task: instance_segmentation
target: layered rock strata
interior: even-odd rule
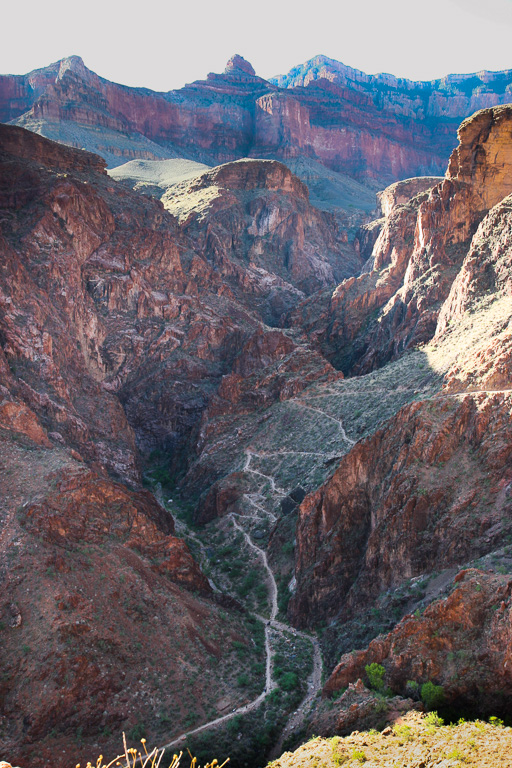
[[[184,543],[175,536],[172,518],[141,485],[143,457],[156,448],[165,452],[169,472],[186,470],[204,411],[223,384],[231,407],[255,410],[305,386],[304,365],[323,374],[332,367],[296,336],[265,325],[273,291],[282,292],[290,303],[304,297],[301,265],[327,284],[343,269],[343,238],[331,231],[330,218],[310,207],[306,188],[277,161],[236,163],[210,172],[175,201],[175,217],[158,201],[137,194],[110,179],[99,156],[58,145],[15,126],[2,126],[0,158],[0,462],[4,482],[0,520],[1,617],[3,678],[1,683],[2,743],[17,762],[44,765],[58,753],[62,764],[81,758],[73,739],[80,728],[86,755],[100,734],[134,729],[143,721],[155,734],[179,730],[193,701],[200,719],[217,700],[237,703],[227,670],[233,670],[232,646],[247,639],[244,613],[225,606],[223,610]],[[190,682],[194,669],[215,666],[218,674],[199,690]],[[243,389],[245,375],[260,379],[261,400]],[[277,365],[296,355],[298,360],[276,376]],[[203,479],[202,491],[218,477],[214,474]]]
[[[462,124],[459,130],[459,145],[453,152],[445,179],[428,190],[429,182],[424,182],[427,188],[403,204],[395,203],[401,193],[403,199],[417,188],[411,183],[394,185],[381,196],[389,213],[379,228],[360,236],[361,242],[375,242],[362,274],[339,285],[331,295],[326,294],[323,302],[306,302],[292,313],[291,321],[304,327],[318,339],[326,356],[346,373],[363,374],[396,358],[406,350],[428,341],[434,336],[441,306],[449,294],[478,226],[488,211],[512,191],[512,166],[510,162],[510,136],[511,110],[509,105],[479,112]]]
[[[5,121],[16,120],[19,124],[55,139],[104,153],[112,166],[135,157],[157,158],[184,155],[215,164],[246,156],[290,158],[313,157],[328,167],[355,177],[390,181],[443,168],[455,141],[456,122],[480,108],[507,102],[510,73],[498,73],[475,84],[473,75],[431,83],[413,83],[388,76],[369,77],[334,62],[325,59],[302,78],[288,77],[269,82],[257,77],[251,65],[238,55],[229,60],[223,74],[210,73],[206,80],[194,82],[177,91],[163,93],[113,84],[87,69],[81,59],[75,55],[23,76],[5,75],[0,78],[0,118]],[[466,92],[468,87],[474,91],[469,98]]]
[[[415,599],[415,585],[440,570],[449,584],[456,570],[481,557],[490,571],[495,560],[507,573],[511,502],[510,365],[511,356],[510,215],[512,112],[508,106],[478,113],[460,126],[460,140],[443,183],[390,211],[373,251],[374,272],[343,282],[334,295],[345,297],[344,314],[338,313],[338,338],[362,342],[363,358],[349,361],[351,371],[373,370],[418,344],[422,359],[409,355],[410,364],[425,369],[425,378],[439,381],[436,395],[425,399],[417,389],[415,399],[369,436],[355,444],[324,485],[301,503],[297,527],[296,591],[290,602],[290,614],[299,625],[315,625],[320,617],[334,626],[357,621],[369,605],[379,614],[393,594],[405,590],[397,609],[429,604],[428,591]],[[509,691],[503,659],[490,668],[488,679],[481,675],[483,690],[491,692],[488,700],[476,693],[474,679],[466,673],[458,685],[451,665],[446,666],[447,640],[420,651],[420,623],[408,615],[385,639],[376,640],[369,648],[385,647],[378,663],[388,665],[398,693],[405,694],[405,675],[425,683],[428,678],[446,687],[448,699],[488,707],[496,690]],[[475,581],[459,584],[445,601],[433,603],[428,616],[443,623],[448,605],[470,622],[484,657],[511,640],[508,623],[500,624],[500,640],[494,638],[494,615],[481,615],[478,600],[471,597]],[[368,301],[376,298],[376,322],[366,330],[353,325],[363,314],[355,311],[365,288]],[[356,681],[365,667],[360,665],[350,678],[342,676],[351,663],[347,655],[328,690]],[[451,633],[453,647],[463,646],[469,627],[454,620]],[[389,289],[393,278],[400,285],[381,309],[377,291]],[[482,578],[495,589],[498,577],[486,573]],[[398,685],[398,658],[407,670]],[[430,659],[421,670],[414,667],[414,659]],[[404,361],[402,385],[407,388],[407,365]],[[378,659],[361,650],[366,664]]]

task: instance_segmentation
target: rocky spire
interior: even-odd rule
[[[224,74],[231,74],[235,73],[238,74],[242,73],[251,76],[256,76],[255,71],[251,64],[238,54],[236,54],[230,58],[225,67]]]

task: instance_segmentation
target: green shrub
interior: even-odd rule
[[[385,686],[384,681],[385,670],[383,666],[375,662],[365,666],[365,672],[367,676],[368,680],[369,686],[372,689],[380,692],[384,690]]]
[[[336,691],[332,694],[331,699],[333,701],[340,699],[342,695],[346,692],[347,688],[346,686],[345,686]]]
[[[405,743],[413,740],[413,735],[412,728],[406,724],[396,724],[393,728],[395,735],[399,738],[402,743]]]
[[[421,699],[427,708],[429,710],[433,710],[442,705],[445,700],[444,690],[442,686],[435,685],[430,681],[428,681],[421,686]]]
[[[433,727],[441,727],[444,723],[443,719],[438,716],[436,712],[431,712],[426,715],[424,719],[426,724]]]
[[[333,761],[335,765],[340,766],[344,764],[349,758],[346,753],[340,752],[339,748],[342,743],[342,739],[338,736],[336,736],[331,739],[332,757]]]
[[[140,740],[146,736],[146,730],[144,724],[139,722],[125,733],[129,740]]]
[[[174,488],[174,482],[170,475],[168,468],[164,467],[158,467],[149,471],[148,474],[150,476],[150,480],[155,483],[160,483],[171,488]]]
[[[417,681],[411,680],[407,680],[405,691],[407,696],[411,698],[415,698],[415,699],[419,697],[419,685]]]
[[[279,681],[279,685],[283,690],[288,691],[294,690],[298,684],[298,676],[293,672],[287,672],[282,675]]]
[[[241,673],[237,678],[237,685],[241,687],[245,687],[249,685],[250,681],[249,676],[245,673]]]
[[[457,747],[455,747],[448,753],[447,758],[450,759],[454,759],[463,762],[465,762],[467,758],[466,754],[463,752]]]
[[[495,716],[491,716],[489,719],[489,723],[494,726],[499,727],[504,727],[504,721],[501,719]]]

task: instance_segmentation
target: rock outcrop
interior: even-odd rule
[[[462,124],[445,179],[408,179],[383,193],[383,219],[359,232],[357,252],[333,215],[311,207],[307,187],[278,160],[241,159],[199,172],[147,197],[110,178],[100,157],[51,142],[15,126],[0,126],[0,464],[5,491],[0,500],[0,630],[2,634],[1,733],[14,760],[42,766],[56,754],[80,759],[72,738],[80,726],[86,749],[100,732],[134,728],[143,720],[157,738],[174,722],[180,725],[192,700],[202,720],[215,699],[243,701],[229,685],[233,644],[244,643],[249,631],[245,614],[215,594],[175,531],[172,517],[141,484],[145,471],[158,454],[165,488],[175,483],[197,522],[208,523],[232,514],[268,547],[281,609],[299,626],[327,625],[322,641],[331,659],[364,637],[365,650],[343,657],[326,690],[352,684],[335,719],[342,732],[377,714],[374,696],[357,683],[368,662],[383,664],[394,692],[407,696],[407,680],[441,683],[449,696],[483,708],[499,689],[508,707],[509,584],[512,496],[511,366],[512,107],[504,106],[482,111]],[[288,153],[279,122],[285,113],[303,151],[308,120],[325,133],[340,83],[307,85],[302,102],[294,92],[271,91],[244,60],[235,56],[224,74],[187,87],[191,103],[213,111],[220,93],[226,108],[266,99],[267,129]],[[131,89],[125,89],[116,118],[111,115],[118,88],[92,77],[80,60],[71,59],[31,80],[39,108],[59,115],[64,93],[76,118],[83,88],[93,89],[109,130],[129,130],[120,113],[130,110]],[[345,106],[362,126],[371,95],[358,90]],[[223,149],[199,142],[205,151],[235,156],[240,149],[236,132],[222,135]],[[473,672],[448,655],[467,647]],[[370,611],[387,613],[385,622],[362,626]],[[205,143],[218,141],[198,112]],[[255,118],[247,106],[250,152]],[[188,688],[192,672],[200,666],[204,675]],[[173,98],[155,97],[164,113]],[[223,538],[231,519],[216,521]],[[414,705],[399,698],[391,712]],[[465,570],[476,558],[481,572]],[[256,644],[246,650],[261,662]]]
[[[478,114],[460,128],[461,141],[445,181],[406,204],[395,207],[385,221],[373,254],[374,272],[343,282],[332,297],[343,296],[345,304],[336,330],[348,340],[357,340],[349,350],[354,354],[364,315],[356,301],[375,302],[376,326],[365,331],[364,365],[349,359],[347,367],[353,371],[375,367],[402,354],[403,349],[431,339],[423,349],[423,359],[408,358],[440,383],[436,398],[422,400],[421,391],[415,393],[416,402],[406,406],[374,434],[358,442],[342,460],[329,481],[301,504],[297,530],[296,567],[297,590],[290,603],[291,616],[300,624],[315,624],[321,615],[325,620],[340,621],[355,617],[381,595],[434,570],[455,568],[498,549],[509,534],[507,519],[510,502],[510,308],[510,164],[508,158],[512,114],[508,106]],[[380,297],[393,287],[392,281],[403,282],[384,308],[379,310]],[[394,337],[392,354],[383,352],[392,332]],[[407,386],[407,363],[403,363],[403,385]],[[308,302],[294,312],[304,317]],[[408,301],[402,312],[395,308],[400,301]]]
[[[423,703],[397,695],[383,699],[382,695],[365,687],[361,678],[342,687],[347,689],[339,695],[342,688],[329,689],[329,685],[333,678],[333,674],[324,688],[324,696],[336,694],[336,703],[327,712],[317,713],[313,716],[313,726],[320,735],[331,736],[335,734],[340,735],[347,735],[365,729],[374,729],[383,730],[384,726],[389,724],[393,725],[401,720],[404,715],[412,710],[423,710]],[[362,674],[364,676],[364,667]]]
[[[460,118],[464,112],[469,115],[478,110],[509,102],[512,91],[512,70],[496,72],[483,71],[476,73],[448,75],[440,80],[428,81],[412,81],[385,73],[370,75],[322,55],[319,55],[292,69],[288,74],[271,78],[271,82],[283,88],[292,89],[311,86],[349,88],[360,94],[362,98],[371,98],[382,110],[391,110],[401,115],[410,117],[427,116],[433,118],[445,117]]]
[[[389,186],[381,192],[377,193],[377,197],[379,204],[382,216],[388,218],[396,206],[407,204],[413,198],[422,193],[428,191],[443,180],[439,177],[430,177],[418,177],[399,181]]]
[[[324,694],[329,695],[365,676],[365,666],[374,663],[384,665],[385,681],[395,692],[405,695],[411,690],[411,680],[420,689],[421,685],[429,681],[442,686],[445,706],[453,703],[460,711],[471,710],[482,714],[503,716],[509,713],[512,695],[511,658],[511,598],[512,582],[509,577],[473,569],[459,572],[452,583],[450,593],[444,599],[435,601],[419,616],[408,615],[401,620],[390,634],[374,639],[367,649],[348,654],[342,658],[325,685]]]
[[[251,64],[238,54],[236,54],[228,60],[224,73],[225,74],[230,74],[238,72],[243,73],[253,78],[256,74]]]
[[[88,461],[96,462],[133,483],[139,479],[134,439],[145,452],[164,443],[171,454],[177,451],[206,406],[212,381],[221,381],[253,332],[262,333],[262,320],[276,321],[282,311],[319,285],[334,284],[343,270],[344,244],[328,214],[317,212],[308,203],[306,188],[283,166],[273,161],[247,161],[213,170],[164,201],[183,220],[181,225],[156,202],[119,187],[104,174],[100,160],[84,152],[71,151],[14,127],[3,129],[3,181],[0,196],[4,208],[3,229],[5,261],[2,326],[4,354],[17,373],[11,391],[39,414],[48,431],[60,433]],[[13,223],[22,210],[28,224],[22,235]],[[53,165],[68,172],[51,172]],[[91,396],[84,398],[84,381]],[[297,342],[289,340],[288,345],[298,349]]]
[[[245,633],[242,615],[216,605],[207,582],[181,539],[174,538],[172,519],[147,491],[134,492],[88,470],[78,456],[65,447],[40,445],[21,432],[14,435],[0,427],[0,461],[2,469],[0,560],[0,629],[2,640],[2,676],[0,691],[2,754],[8,754],[15,765],[67,765],[74,760],[86,761],[101,735],[102,749],[117,753],[119,730],[129,731],[144,723],[150,738],[178,727],[189,713],[189,698],[204,714],[220,697],[233,696],[215,672],[234,664],[229,651],[233,643],[243,641]],[[211,667],[210,678],[191,690],[190,669]]]
[[[361,263],[352,245],[347,244],[345,232],[339,228],[333,214],[319,211],[309,204],[307,187],[282,164],[275,161],[241,160],[214,168],[189,182],[173,186],[162,197],[163,205],[180,220],[182,230],[194,241],[194,246],[229,286],[238,300],[247,305],[248,301],[270,325],[278,325],[282,315],[303,298],[352,274],[356,265]]]
[[[409,405],[371,437],[358,443],[342,461],[330,480],[301,504],[297,529],[296,570],[297,590],[291,601],[291,616],[301,625],[352,615],[383,592],[397,587],[407,580],[436,570],[459,566],[498,547],[511,532],[507,516],[512,502],[509,494],[512,477],[509,473],[511,444],[509,416],[510,398],[509,394],[482,394],[454,399],[449,397]]]
[[[459,145],[454,151],[444,180],[428,190],[430,183],[421,181],[394,185],[381,196],[389,213],[383,222],[375,240],[376,230],[360,236],[362,242],[374,240],[373,250],[362,275],[340,284],[332,294],[325,294],[324,301],[306,302],[294,310],[291,319],[305,327],[319,339],[326,356],[346,373],[363,374],[400,356],[405,350],[429,341],[434,335],[441,306],[449,294],[478,226],[488,211],[512,191],[512,166],[510,152],[510,135],[512,124],[512,111],[509,105],[479,112],[462,124],[459,130]],[[403,197],[421,187],[425,190],[403,204],[395,203],[402,188]]]

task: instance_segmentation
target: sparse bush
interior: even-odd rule
[[[365,672],[367,676],[369,685],[372,689],[383,693],[385,686],[384,682],[385,668],[381,665],[375,662],[365,666]]]
[[[155,483],[160,483],[170,488],[174,488],[174,482],[170,475],[168,468],[164,467],[158,467],[149,471],[150,479]]]
[[[283,690],[288,691],[294,690],[298,684],[298,676],[293,672],[287,672],[282,675],[279,681],[279,685]]]
[[[442,686],[435,685],[430,681],[428,681],[421,686],[421,699],[427,708],[429,710],[433,710],[442,705],[445,700],[444,690]]]
[[[441,727],[444,723],[443,719],[438,716],[437,712],[430,712],[424,718],[425,722],[428,726],[435,727]]]
[[[331,697],[331,700],[334,701],[340,699],[347,689],[347,687],[343,687],[336,691],[335,691]]]
[[[399,738],[402,743],[408,742],[413,740],[413,734],[412,729],[409,725],[405,724],[396,724],[393,728],[395,735]]]
[[[502,728],[503,726],[504,728],[504,724],[503,720],[495,716],[491,716],[489,719],[489,723],[494,726]]]
[[[417,681],[412,680],[408,680],[406,684],[405,691],[407,696],[414,699],[419,699],[419,685]]]
[[[332,757],[333,761],[335,765],[340,766],[349,760],[349,756],[344,752],[340,752],[340,746],[343,740],[338,736],[336,736],[331,739]]]
[[[447,754],[448,759],[455,759],[464,762],[468,759],[465,753],[461,751],[457,746],[450,751],[448,755]]]
[[[144,724],[139,722],[130,729],[127,733],[128,738],[132,740],[140,740],[143,744],[142,740],[145,736],[146,732]]]

